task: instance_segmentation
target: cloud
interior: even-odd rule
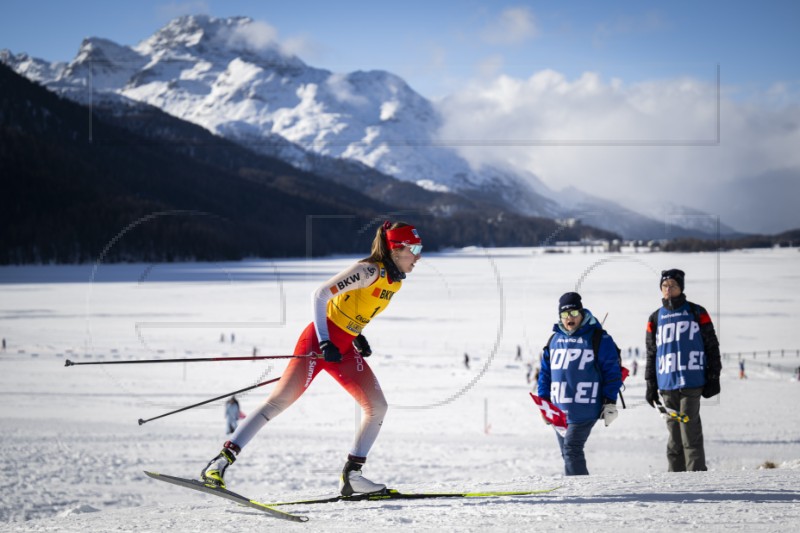
[[[332,95],[341,102],[356,105],[363,105],[367,103],[367,99],[364,95],[357,93],[351,83],[348,75],[344,74],[332,73],[325,82],[325,85]]]
[[[322,50],[320,46],[311,39],[305,36],[295,36],[284,39],[281,44],[284,51],[288,54],[302,58],[307,61],[316,59],[322,56]]]
[[[276,51],[287,57],[293,56],[306,58],[319,56],[319,48],[309,39],[301,36],[285,38],[280,38],[278,30],[273,26],[266,22],[255,20],[247,23],[235,26],[224,37],[232,48],[248,50],[254,52]]]
[[[507,45],[512,45],[519,44],[534,38],[538,35],[537,25],[533,13],[526,7],[514,7],[503,10],[497,18],[489,23],[480,35],[484,41],[490,44]]]
[[[643,211],[665,201],[702,209],[713,209],[726,194],[726,187],[743,177],[756,176],[772,169],[800,167],[800,106],[780,103],[788,100],[782,91],[767,104],[731,99],[724,89],[719,104],[720,140],[717,144],[717,84],[686,77],[629,84],[614,79],[605,80],[597,72],[586,72],[573,80],[554,70],[542,70],[523,80],[502,75],[487,82],[476,82],[439,103],[445,124],[439,133],[440,139],[455,144],[474,167],[489,164],[532,172],[555,191],[571,185],[598,197],[624,202]]]
[[[265,22],[259,21],[253,21],[246,24],[235,26],[227,37],[229,45],[235,48],[241,48],[257,52],[281,47],[278,42],[278,32],[274,27]]]

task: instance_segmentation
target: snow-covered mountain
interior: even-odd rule
[[[2,50],[0,59],[19,73],[81,103],[132,101],[147,104],[267,155],[278,157],[309,172],[330,169],[330,159],[353,161],[432,191],[453,192],[529,215],[556,218],[593,213],[587,224],[615,231],[625,228],[641,229],[644,216],[610,202],[580,193],[580,204],[564,205],[564,195],[552,192],[534,174],[489,167],[475,169],[451,147],[438,145],[435,138],[442,119],[435,106],[408,86],[400,77],[385,71],[356,72],[341,74],[312,67],[259,34],[259,23],[244,17],[217,19],[199,15],[179,17],[134,47],[122,46],[108,40],[94,37],[84,40],[75,59],[68,64],[47,62]],[[620,231],[625,237],[644,238],[641,232]],[[357,189],[363,186],[356,178],[349,185]]]
[[[41,59],[32,57],[25,53],[12,54],[8,49],[0,50],[0,61],[10,67],[16,72],[31,80],[44,84],[55,79],[59,78],[67,66],[67,63],[59,62],[49,63]]]
[[[729,226],[720,222],[721,217],[721,213],[713,214],[708,213],[689,207],[677,205],[673,203],[665,203],[658,206],[654,211],[654,215],[659,217],[664,224],[676,226],[684,228],[691,228],[699,230],[711,235],[725,237],[739,234],[741,233]]]
[[[735,230],[723,224],[718,225],[719,217],[707,214],[695,209],[671,204],[660,205],[658,209],[652,210],[650,218],[640,214],[637,209],[588,194],[570,186],[560,191],[561,206],[569,217],[581,219],[584,224],[602,228],[619,234],[631,239],[669,239],[683,237],[693,237],[701,235],[705,237],[726,236],[737,234]]]

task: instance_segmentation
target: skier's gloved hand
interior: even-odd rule
[[[721,389],[720,383],[718,375],[710,375],[706,378],[706,382],[702,390],[702,397],[706,398],[710,398],[720,393]]]
[[[341,362],[342,356],[339,350],[334,343],[333,344],[329,339],[320,343],[320,348],[326,362]]]
[[[372,353],[371,348],[365,336],[360,334],[356,337],[355,337],[352,344],[357,353],[363,357],[369,357]]]
[[[604,420],[606,427],[610,425],[618,416],[618,411],[614,402],[606,398],[603,401],[603,407],[600,416],[600,418]]]
[[[649,380],[647,382],[646,394],[645,397],[647,402],[651,407],[655,408],[655,404],[660,402],[658,395],[657,381]]]

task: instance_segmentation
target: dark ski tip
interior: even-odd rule
[[[238,504],[259,510],[272,517],[289,521],[300,522],[306,522],[310,519],[306,516],[292,514],[273,508],[271,505],[256,501],[240,494],[235,493],[229,490],[209,485],[195,479],[182,478],[154,472],[144,471],[146,475],[154,479],[219,497],[223,498]]]

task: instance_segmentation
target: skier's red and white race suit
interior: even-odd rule
[[[328,280],[315,291],[313,299],[314,319],[302,332],[294,350],[294,355],[321,354],[320,340],[331,340],[342,354],[342,362],[336,363],[313,357],[292,359],[268,399],[256,410],[252,411],[231,437],[231,441],[242,449],[265,424],[286,409],[305,392],[318,374],[323,370],[332,376],[362,406],[363,418],[350,455],[364,460],[376,439],[387,410],[387,403],[377,379],[366,361],[353,347],[353,340],[373,318],[385,309],[402,284],[399,280],[390,281],[383,264],[359,262]]]

